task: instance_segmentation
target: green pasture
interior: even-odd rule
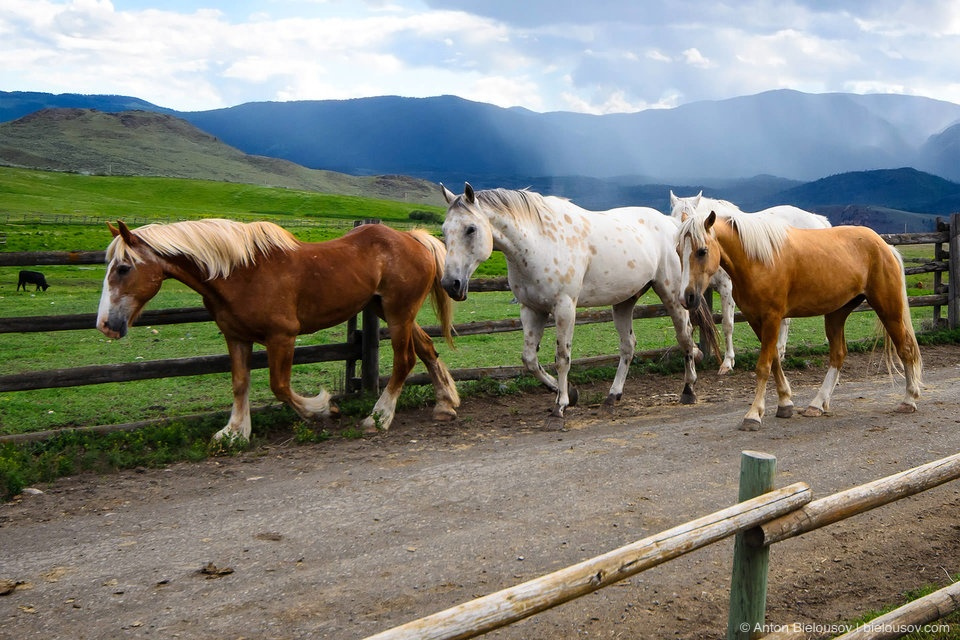
[[[103,221],[123,219],[134,225],[208,216],[274,220],[307,241],[320,241],[344,234],[356,219],[378,218],[393,226],[410,228],[412,211],[425,206],[237,184],[152,178],[81,176],[0,168],[0,251],[92,251],[104,249],[111,238]],[[0,494],[9,495],[24,483],[85,469],[151,464],[205,455],[206,439],[224,424],[232,401],[229,374],[206,375],[0,394],[0,435],[167,418],[179,426],[105,437],[67,433],[59,438],[60,444],[0,445]],[[224,343],[213,322],[178,325],[136,326],[122,340],[109,340],[93,328],[73,331],[0,335],[0,375],[69,367],[226,353]],[[104,265],[40,266],[51,286],[48,291],[16,291],[18,267],[0,267],[0,318],[96,313],[104,271]],[[441,356],[452,369],[520,364],[522,332],[457,337],[455,350],[436,340]],[[251,400],[254,407],[275,407],[255,418],[255,436],[274,422],[306,441],[331,435],[304,428],[290,411],[278,408],[268,386],[266,369],[253,372]],[[791,330],[788,366],[822,366],[825,356],[822,319],[794,319]],[[520,311],[508,292],[474,293],[456,308],[456,323],[517,317]],[[303,394],[315,394],[321,386],[338,392],[343,386],[343,363],[326,363],[294,367],[293,385]],[[616,354],[618,338],[611,324],[577,326],[574,339],[574,358]],[[677,344],[671,322],[664,318],[635,322],[639,350],[661,349]],[[175,281],[168,281],[147,309],[201,306],[200,296]],[[739,324],[735,333],[739,368],[752,367],[758,342],[746,325]],[[873,313],[852,315],[847,327],[848,340],[869,340],[877,331]],[[299,338],[302,345],[343,342],[344,325]],[[681,376],[676,362],[660,362],[653,367],[636,365],[633,375]],[[341,428],[346,430],[373,405],[370,399],[350,404]],[[479,269],[477,276],[506,274],[503,256],[497,253]],[[910,295],[930,294],[932,274],[909,277]],[[401,402],[409,405],[430,401],[430,388],[408,388]],[[929,328],[933,310],[928,307],[913,310],[917,331]],[[555,334],[549,329],[542,344],[541,360],[552,363]],[[933,258],[933,246],[901,247],[907,257]],[[386,342],[381,350],[381,374],[389,374],[393,357]],[[491,387],[482,383],[464,383],[462,393],[491,391]],[[422,326],[436,324],[428,304],[419,314]],[[206,420],[182,422],[184,415],[220,413]],[[578,375],[613,377],[611,370]],[[649,293],[641,303],[657,303],[655,295]],[[519,386],[537,388],[526,377]],[[439,235],[439,224],[425,225]]]

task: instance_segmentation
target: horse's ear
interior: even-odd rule
[[[466,199],[468,203],[473,204],[476,202],[475,193],[473,187],[467,182],[465,182],[464,194]]]
[[[441,183],[440,184],[443,195],[448,205],[453,203],[457,195],[454,194]]]
[[[703,191],[702,193],[702,189],[695,198],[694,207],[695,208],[699,206],[702,197]]]
[[[107,224],[109,230],[110,230],[112,237],[116,237],[120,234],[120,230],[112,225],[109,221],[105,224]]]
[[[133,234],[127,226],[122,220],[118,220],[118,232],[124,241],[127,245],[134,246],[138,242],[138,238]]]
[[[711,211],[708,215],[704,223],[704,227],[705,231],[709,231],[712,227],[716,221],[717,216],[715,211]]]
[[[671,209],[675,207],[677,203],[677,198],[671,188],[670,192],[670,203]]]

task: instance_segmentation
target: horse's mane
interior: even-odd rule
[[[783,221],[772,216],[744,215],[718,215],[716,219],[728,222],[735,231],[747,256],[752,259],[767,264],[772,263],[786,242],[789,226]],[[701,246],[707,242],[707,232],[704,225],[707,215],[700,214],[686,218],[681,224],[679,238],[689,234],[694,243]]]
[[[227,277],[236,268],[255,263],[257,257],[268,254],[275,250],[288,251],[295,249],[300,243],[294,236],[280,226],[264,221],[243,223],[222,219],[204,219],[166,224],[149,224],[136,229],[132,232],[155,252],[164,256],[186,256],[207,273],[207,278]],[[108,262],[114,260],[139,262],[143,259],[118,235],[107,248],[106,257]]]
[[[500,214],[511,216],[520,223],[528,221],[542,226],[544,215],[550,215],[550,210],[541,194],[527,190],[511,190],[499,188],[478,191],[474,194],[478,202]]]

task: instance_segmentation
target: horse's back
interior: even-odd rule
[[[799,228],[814,229],[818,229],[831,227],[829,219],[822,215],[807,211],[792,205],[780,205],[759,211],[756,215],[770,215],[781,219],[791,226]]]

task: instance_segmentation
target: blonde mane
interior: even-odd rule
[[[787,240],[789,226],[783,221],[772,216],[745,215],[717,215],[717,219],[727,221],[737,234],[742,247],[749,258],[767,264],[772,264]],[[708,234],[704,226],[707,215],[699,214],[688,218],[681,223],[679,238],[689,235],[695,245],[702,246],[706,244]]]
[[[497,188],[488,190],[477,191],[475,195],[478,202],[500,214],[510,216],[520,224],[527,222],[534,223],[539,226],[543,224],[544,215],[550,216],[550,210],[541,194],[526,190],[512,190]]]
[[[257,256],[266,255],[275,250],[291,251],[301,244],[294,236],[280,226],[264,221],[241,223],[223,219],[204,219],[166,224],[149,224],[131,231],[156,253],[163,256],[186,256],[207,273],[207,278],[227,277],[235,268],[255,264]],[[108,247],[106,253],[107,262],[114,260],[138,263],[143,258],[118,235]]]

